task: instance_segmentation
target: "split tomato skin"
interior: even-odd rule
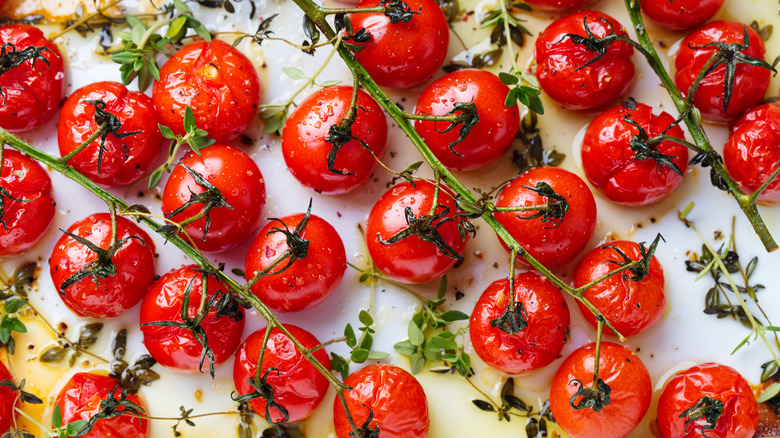
[[[686,30],[695,28],[703,24],[715,15],[726,0],[643,0],[640,5],[643,13],[654,22],[666,28],[674,30]]]
[[[705,436],[713,438],[750,438],[754,436],[758,423],[758,405],[750,384],[733,368],[715,363],[704,363],[692,367],[672,377],[666,385],[658,401],[658,425],[662,438],[689,438]],[[705,397],[722,403],[722,413],[718,416],[713,428],[708,427],[705,419],[694,419],[684,413]]]
[[[425,89],[419,97],[415,113],[419,115],[444,116],[452,110],[455,103],[473,103],[476,107],[479,119],[462,141],[458,142],[460,135],[460,126],[448,132],[441,132],[450,126],[450,122],[436,122],[415,120],[414,127],[439,160],[449,168],[461,171],[474,170],[482,167],[496,160],[504,154],[514,140],[519,128],[519,112],[516,104],[509,108],[503,105],[510,90],[493,73],[476,69],[465,69],[448,74],[436,80]],[[450,144],[457,142],[451,149]]]
[[[15,413],[15,408],[17,401],[17,393],[8,387],[0,386],[0,433],[6,433],[14,423]],[[12,376],[4,364],[0,361],[0,381],[7,380],[13,381]]]
[[[527,272],[515,277],[515,302],[522,303],[525,312],[523,316],[529,325],[516,334],[510,334],[503,331],[498,327],[492,327],[490,322],[502,316],[509,302],[509,279],[500,279],[490,284],[478,299],[470,319],[469,332],[472,345],[478,356],[491,367],[505,374],[522,374],[546,366],[558,357],[567,339],[567,332],[570,322],[569,311],[566,302],[558,289],[544,278],[535,273]]]
[[[525,3],[538,10],[558,12],[579,7],[588,2],[590,0],[526,0]]]
[[[333,168],[343,174],[332,173],[328,168],[328,157],[334,146],[326,140],[331,126],[338,125],[349,111],[352,97],[352,87],[344,86],[331,86],[319,90],[305,99],[292,114],[285,125],[282,137],[282,150],[286,164],[291,173],[301,184],[323,194],[333,195],[346,193],[355,189],[365,183],[377,167],[377,158],[381,159],[384,153],[387,137],[387,123],[381,107],[372,97],[362,90],[358,90],[357,107],[357,116],[351,127],[352,136],[365,142],[365,146],[355,139],[340,148],[335,157]]]
[[[159,118],[151,98],[141,92],[130,92],[122,83],[105,81],[94,83],[78,89],[67,99],[61,111],[58,127],[58,143],[61,156],[68,155],[100,128],[95,121],[95,106],[88,101],[101,100],[105,102],[105,111],[116,116],[122,126],[118,134],[136,133],[122,138],[109,133],[105,139],[102,160],[98,159],[101,141],[100,136],[82,151],[71,159],[68,163],[93,181],[105,187],[114,187],[128,184],[135,181],[144,175],[160,154],[163,139],[158,128]],[[100,161],[100,172],[97,168]]]
[[[572,398],[581,386],[588,388],[593,384],[595,343],[584,345],[573,352],[563,363],[553,378],[551,386],[550,401],[551,412],[559,426],[573,438],[622,438],[634,429],[644,416],[649,406],[652,396],[652,385],[650,376],[645,366],[638,357],[622,345],[602,341],[600,353],[599,378],[610,387],[610,401],[598,412],[590,408],[575,409],[571,404]],[[572,402],[579,406],[582,398],[579,396]]]
[[[0,75],[0,83],[4,96],[0,96],[0,126],[12,132],[25,131],[36,128],[51,119],[58,109],[62,98],[65,83],[64,64],[63,58],[57,46],[46,39],[42,31],[32,25],[15,24],[0,27],[0,45],[5,53],[9,53],[12,49],[5,44],[12,44],[18,52],[32,46],[46,48],[34,62],[28,60]]]

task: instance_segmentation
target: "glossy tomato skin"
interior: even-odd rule
[[[430,422],[426,396],[422,387],[412,375],[399,367],[383,364],[373,364],[359,370],[349,376],[344,383],[354,389],[345,391],[346,404],[356,425],[360,427],[367,421],[369,412],[373,412],[373,418],[369,426],[373,431],[378,425],[381,438],[419,438],[427,436]],[[333,409],[335,430],[337,438],[350,438],[351,429],[341,404],[336,398]]]
[[[232,209],[224,206],[214,208],[209,212],[210,224],[204,239],[206,218],[201,218],[186,226],[185,230],[200,250],[207,252],[221,252],[240,244],[257,229],[265,201],[265,189],[264,180],[260,170],[252,158],[238,148],[221,144],[216,144],[200,150],[200,155],[190,151],[173,170],[166,184],[163,195],[162,210],[165,216],[176,222],[181,222],[200,213],[204,207],[201,203],[194,204],[178,214],[171,216],[174,211],[189,201],[193,193],[198,194],[206,191],[183,166],[187,166],[219,190]]]
[[[55,404],[60,406],[63,425],[79,420],[88,420],[100,411],[100,402],[107,399],[110,391],[115,390],[114,398],[120,399],[122,390],[119,381],[111,377],[89,373],[80,372],[73,375],[60,392],[55,400]],[[92,431],[82,436],[89,438],[136,437],[143,438],[147,437],[147,420],[125,415],[120,415],[113,418],[97,420]],[[144,404],[139,397],[133,394],[129,394],[126,399],[144,408]],[[119,408],[120,412],[125,408]]]
[[[695,28],[703,24],[715,15],[726,0],[643,0],[640,5],[643,13],[653,21],[664,27],[675,30],[686,30]]]
[[[26,131],[37,127],[48,121],[58,109],[64,90],[65,79],[63,58],[57,46],[48,41],[40,30],[32,26],[21,24],[15,24],[0,27],[0,47],[11,43],[18,52],[32,46],[48,48],[39,54],[48,61],[49,66],[39,57],[33,65],[32,60],[28,60],[0,75],[0,86],[5,96],[0,96],[0,126],[10,131]],[[8,54],[11,50],[10,46],[3,49]]]
[[[768,178],[780,160],[780,104],[774,103],[769,103],[754,108],[747,112],[735,125],[731,135],[725,145],[723,155],[726,169],[744,191],[751,193],[760,187]],[[759,196],[759,201],[770,203],[780,203],[780,180],[775,179]]]
[[[77,170],[104,187],[112,187],[129,184],[144,175],[159,155],[162,142],[162,137],[158,127],[159,119],[151,98],[140,92],[132,92],[119,82],[97,82],[78,89],[67,99],[61,111],[58,127],[58,141],[60,153],[63,157],[74,150],[98,130],[98,124],[94,121],[95,106],[87,101],[103,100],[106,104],[105,111],[116,116],[122,125],[119,134],[136,133],[122,138],[109,134],[105,139],[104,150],[99,173],[98,167],[100,144],[100,137],[94,141],[85,149],[71,159],[68,163]]]
[[[593,383],[595,343],[588,344],[577,349],[567,358],[556,373],[551,384],[550,407],[553,415],[559,426],[573,438],[620,438],[626,436],[643,418],[649,406],[652,395],[652,385],[648,371],[639,358],[624,346],[608,342],[602,342],[600,351],[599,376],[611,389],[610,402],[598,412],[589,408],[575,409],[570,405],[570,400],[580,387],[574,380],[578,380],[588,389]],[[580,396],[573,403],[580,403]]]
[[[339,123],[349,111],[352,95],[352,87],[344,86],[334,86],[321,89],[306,98],[291,115],[284,128],[282,139],[282,150],[286,164],[295,178],[304,185],[320,193],[332,195],[345,193],[353,190],[367,181],[377,166],[377,161],[367,149],[357,141],[353,140],[341,147],[336,155],[333,167],[345,175],[331,172],[328,168],[328,157],[333,147],[327,139],[330,127]],[[387,137],[387,123],[382,109],[374,99],[363,91],[359,89],[357,103],[358,107],[356,119],[351,128],[352,135],[366,143],[375,156],[381,159],[384,153]]]
[[[648,276],[639,281],[630,280],[631,272],[615,275],[586,290],[583,294],[606,318],[624,336],[636,335],[651,327],[661,318],[665,307],[664,278],[663,268],[654,256],[650,260]],[[624,260],[617,251],[609,246],[616,247],[632,260],[640,260],[642,257],[637,243],[629,241],[614,241],[590,251],[580,262],[575,271],[574,285],[578,288],[605,275],[619,266],[610,262]],[[581,311],[587,321],[596,328],[597,322],[592,313],[582,304],[578,302]],[[612,334],[611,330],[606,332]]]
[[[574,34],[586,37],[585,22],[592,33],[600,39],[613,31],[618,34],[628,36],[618,21],[605,14],[594,11],[580,11],[561,18],[549,25],[539,36],[535,44],[534,52],[537,63],[536,74],[542,90],[550,97],[565,108],[575,110],[584,110],[602,107],[616,101],[630,86],[634,77],[634,67],[631,57],[634,49],[627,43],[617,42],[611,44],[602,58],[586,66],[597,55],[584,47],[573,43],[567,34]]]
[[[519,112],[516,104],[509,108],[504,105],[509,89],[493,73],[476,69],[467,69],[454,72],[439,78],[426,88],[417,101],[416,114],[425,115],[444,116],[452,110],[455,103],[475,103],[479,120],[471,129],[466,137],[451,149],[450,144],[458,141],[460,127],[447,132],[441,132],[450,126],[449,122],[414,121],[415,128],[441,162],[449,168],[462,171],[478,169],[498,159],[511,145],[519,128]]]
[[[118,215],[117,220],[117,241],[129,238],[119,249],[111,259],[116,268],[116,273],[98,281],[98,286],[90,275],[61,290],[62,285],[81,269],[98,258],[96,253],[66,234],[62,235],[56,244],[49,260],[51,278],[59,295],[68,308],[78,315],[96,318],[112,318],[120,315],[137,304],[142,298],[154,280],[155,272],[154,262],[155,246],[148,234],[131,221]],[[96,213],[76,222],[68,228],[68,232],[85,239],[103,249],[109,248],[112,243],[111,236],[111,219],[109,213]]]
[[[523,2],[531,6],[535,9],[545,11],[562,11],[582,6],[590,0],[528,0]]]
[[[758,421],[758,407],[755,396],[749,383],[733,368],[715,363],[704,363],[692,367],[672,377],[666,385],[658,401],[658,426],[663,438],[699,437],[704,436],[715,438],[752,438],[756,432]],[[702,419],[686,423],[690,418],[682,413],[694,405],[705,396],[723,403],[723,410],[716,423],[714,429],[706,428],[706,421]]]
[[[720,65],[704,77],[695,92],[693,101],[705,119],[716,121],[726,121],[738,117],[748,109],[761,103],[768,89],[771,71],[764,68],[743,64],[737,64],[732,95],[726,113],[723,110],[725,95],[725,85],[726,65]],[[762,38],[750,27],[734,21],[720,20],[708,23],[695,30],[684,39],[675,60],[676,73],[674,78],[676,85],[685,96],[703,68],[716,49],[712,47],[697,49],[692,48],[715,42],[743,44],[745,28],[749,37],[748,47],[740,52],[746,55],[764,60],[766,48]]]
[[[535,273],[527,272],[515,277],[515,300],[523,305],[528,326],[516,334],[509,334],[496,327],[491,327],[491,321],[500,317],[509,303],[509,279],[500,279],[490,284],[477,301],[470,319],[469,330],[472,346],[480,358],[491,367],[506,374],[520,374],[546,366],[558,357],[567,339],[566,333],[570,324],[569,310],[563,297],[557,288],[544,278]]]
[[[180,267],[164,275],[155,282],[148,291],[141,305],[140,321],[144,344],[152,357],[164,366],[188,373],[199,372],[202,347],[196,340],[191,331],[176,327],[165,327],[146,324],[162,321],[182,322],[181,311],[187,287],[191,285],[188,312],[190,318],[195,318],[203,291],[203,281],[201,272],[197,271],[195,265]],[[217,316],[217,310],[211,308],[201,324],[206,334],[209,346],[214,354],[215,363],[220,364],[229,358],[236,350],[240,342],[244,324],[243,309],[234,317],[223,315]],[[207,282],[207,295],[208,299],[219,293],[224,295],[228,289],[213,276],[209,276]],[[208,358],[203,366],[208,368]]]
[[[432,0],[409,0],[405,2],[411,11],[417,12],[409,22],[390,23],[389,18],[379,13],[362,13],[352,14],[350,18],[355,33],[364,27],[370,35],[370,41],[365,44],[365,49],[353,54],[379,86],[393,88],[406,88],[421,84],[433,76],[444,61],[449,43],[449,29],[446,18],[437,4]],[[358,4],[358,8],[366,8],[379,6],[382,0],[363,0]]]
[[[271,419],[277,423],[281,422],[292,423],[305,419],[311,415],[323,399],[328,389],[329,382],[296,348],[290,339],[277,328],[272,328],[261,367],[261,377],[267,375],[266,382],[273,387],[274,401],[288,411],[289,417],[286,422],[283,413],[274,407],[269,408]],[[255,392],[248,380],[256,376],[258,360],[266,328],[262,328],[251,334],[237,350],[233,371],[233,379],[237,392],[242,395]],[[310,349],[320,345],[320,341],[309,332],[294,325],[285,324],[285,328],[306,347]],[[261,397],[249,401],[250,406],[261,418],[265,418],[267,403]],[[319,349],[313,352],[314,358],[322,364],[326,369],[330,370],[330,363],[325,349]]]
[[[160,69],[160,81],[155,81],[153,89],[153,100],[164,125],[168,126],[177,134],[184,134],[183,119],[185,107],[189,105],[194,113],[197,127],[207,131],[210,137],[220,143],[227,143],[241,135],[255,116],[260,99],[261,92],[259,80],[253,63],[240,52],[221,40],[212,40],[211,42],[199,41],[186,46],[174,54]]]
[[[6,257],[19,254],[27,250],[37,243],[52,223],[55,211],[55,203],[52,196],[52,185],[50,177],[43,167],[35,160],[7,147],[3,152],[3,166],[0,175],[0,185],[11,197],[27,201],[22,203],[4,196],[4,205],[2,209],[2,219],[6,226],[0,225],[0,257]]]
[[[414,188],[407,182],[401,183],[391,188],[379,199],[370,212],[366,225],[366,235],[368,251],[374,263],[384,274],[397,281],[405,283],[423,283],[440,277],[457,262],[457,259],[447,256],[434,243],[425,241],[415,234],[392,244],[382,244],[394,236],[409,227],[405,218],[405,208],[409,208],[416,219],[429,214],[433,201],[435,186],[427,181],[417,180]],[[449,247],[459,254],[463,254],[467,238],[462,240],[457,223],[462,219],[451,219],[438,227],[438,232]],[[450,210],[446,217],[434,222],[438,225],[443,219],[455,217],[456,211],[455,201],[446,190],[442,189],[439,194],[436,214],[443,212],[442,206]]]
[[[6,433],[14,423],[15,413],[14,409],[17,399],[17,393],[8,387],[2,386],[0,389],[0,433]],[[0,381],[7,380],[14,381],[10,373],[4,364],[0,361]]]
[[[538,213],[536,210],[521,212],[495,212],[496,219],[502,224],[524,249],[546,267],[553,267],[561,265],[571,260],[582,251],[593,233],[596,223],[596,205],[592,194],[582,179],[576,175],[563,169],[552,167],[539,167],[530,170],[518,176],[506,186],[496,200],[496,207],[510,207],[540,205],[547,203],[547,198],[523,186],[534,187],[540,182],[545,182],[558,194],[564,197],[569,204],[569,208],[563,219],[552,219],[552,223],[542,222],[542,218],[524,219]]]
[[[659,116],[654,115],[650,106],[636,102],[636,108],[632,109],[620,105],[607,110],[598,115],[589,125],[584,136],[581,152],[583,169],[588,180],[596,187],[602,190],[610,201],[620,204],[632,206],[648,205],[659,201],[669,194],[682,182],[683,178],[668,166],[660,165],[652,159],[636,160],[636,153],[630,149],[630,141],[640,130],[624,119],[628,117],[642,127],[650,138],[664,133],[684,140],[684,133],[678,125],[666,130],[676,120],[669,114],[663,111]],[[675,157],[671,160],[683,174],[687,170],[688,160],[688,151],[686,147],[671,141],[663,141],[655,149],[665,155]]]

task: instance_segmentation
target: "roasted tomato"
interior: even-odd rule
[[[526,0],[523,2],[536,9],[546,11],[562,11],[579,7],[588,2],[590,0]]]
[[[9,387],[5,386],[0,386],[0,433],[8,432],[10,428],[14,423],[15,413],[15,406],[17,402],[17,393]],[[13,383],[12,377],[8,370],[2,362],[0,362],[0,382],[7,380]]]
[[[724,3],[726,0],[642,0],[641,4],[641,9],[647,17],[664,27],[675,30],[687,30],[700,26],[713,17]]]

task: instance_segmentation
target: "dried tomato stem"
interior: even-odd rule
[[[629,270],[640,263],[640,260],[635,260],[622,266],[621,267],[609,272],[586,284],[575,289],[575,293],[581,294],[585,292],[586,290],[607,279],[613,276],[623,272]]]
[[[597,390],[599,387],[598,383],[599,379],[599,370],[600,352],[602,340],[603,331],[604,327],[604,318],[597,318],[597,334],[595,350],[594,361],[594,375],[592,384],[590,389]]]
[[[72,151],[59,159],[63,164],[67,164],[73,157],[82,151],[100,136],[104,132],[110,127],[107,124],[103,124],[89,137]]]
[[[261,271],[255,271],[253,276],[251,279],[244,287],[248,290],[255,284],[264,276],[269,275],[270,271],[277,266],[283,261],[289,258],[293,254],[293,250],[288,248],[280,256],[275,259],[267,266]]]

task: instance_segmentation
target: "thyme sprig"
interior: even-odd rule
[[[142,385],[147,386],[160,378],[159,374],[150,369],[158,362],[148,354],[141,355],[131,366],[124,358],[126,352],[127,334],[127,329],[121,329],[116,335],[112,344],[112,350],[113,356],[110,366],[111,370],[109,376],[118,380],[123,388],[127,389],[130,394],[136,394]]]
[[[471,379],[467,379],[470,385],[482,395],[485,399],[472,399],[472,404],[482,411],[487,412],[496,412],[498,421],[505,421],[510,422],[512,417],[526,418],[526,425],[525,429],[527,438],[541,438],[547,436],[547,423],[556,423],[551,413],[549,400],[545,402],[540,406],[539,411],[534,412],[534,407],[521,399],[514,394],[515,387],[513,378],[509,377],[503,383],[500,390],[500,403],[495,401],[481,390],[475,386]]]
[[[58,344],[52,345],[41,351],[38,357],[41,362],[48,363],[58,362],[68,357],[68,366],[73,367],[78,359],[84,354],[87,354],[89,349],[97,342],[100,333],[104,326],[103,323],[93,322],[80,327],[78,339],[73,343],[63,336],[58,336]],[[105,362],[103,358],[90,354],[93,357]]]

